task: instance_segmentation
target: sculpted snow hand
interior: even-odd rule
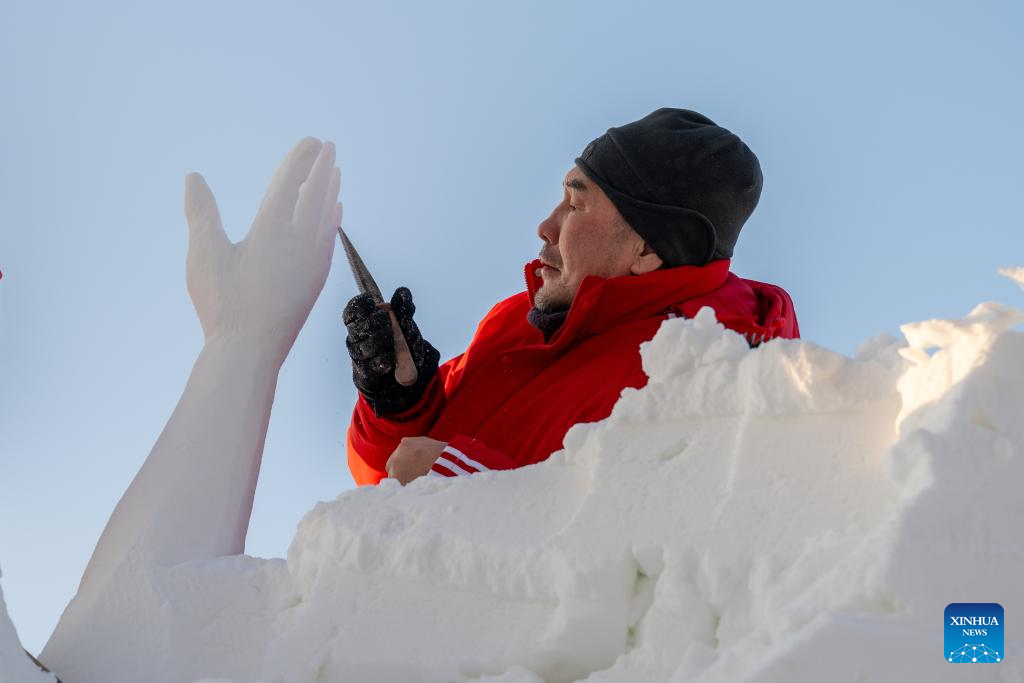
[[[282,362],[325,283],[334,248],[334,230],[340,222],[341,205],[337,203],[340,181],[333,144],[307,138],[298,143],[279,166],[247,235],[240,243],[232,244],[225,235],[215,198],[201,175],[194,173],[186,177],[185,210],[189,225],[189,247],[187,265],[187,285],[207,340],[218,338],[244,338],[268,347]]]
[[[163,609],[153,588],[162,572],[179,564],[242,554],[279,371],[324,284],[333,254],[334,230],[340,219],[339,178],[333,145],[307,137],[292,149],[277,171],[245,239],[233,245],[224,233],[215,199],[201,176],[193,173],[186,178],[185,210],[189,225],[188,288],[206,338],[182,396],[146,461],[117,505],[100,538],[74,599],[68,606],[40,658],[67,680],[105,683],[150,680],[169,681],[168,675],[153,676],[160,665],[134,647],[163,627],[157,619],[143,618],[128,639],[117,616],[94,611],[95,604],[131,596],[140,612],[151,615]],[[89,661],[84,652],[104,652],[109,660],[118,662],[118,675],[113,678],[103,662]],[[196,680],[202,672],[173,680]]]

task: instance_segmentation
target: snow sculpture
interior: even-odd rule
[[[14,627],[7,612],[2,587],[0,587],[0,683],[54,683],[55,679],[52,675],[44,673],[27,657],[25,651],[22,647]]]
[[[66,609],[40,658],[63,677],[78,683],[105,680],[105,671],[89,671],[81,661],[69,661],[67,653],[89,647],[123,661],[126,680],[151,680],[156,662],[131,662],[131,652],[119,652],[126,628],[158,628],[161,599],[153,581],[155,573],[182,563],[241,554],[243,550],[279,369],[326,282],[342,208],[337,202],[340,183],[333,144],[306,137],[291,150],[276,172],[247,236],[233,245],[223,230],[216,201],[202,176],[194,173],[186,177],[185,210],[189,226],[187,286],[204,331],[204,344],[181,398],[155,446],[112,514],[83,576],[78,592]],[[96,608],[111,601],[134,604],[138,609],[114,613]],[[137,614],[138,624],[120,623],[125,613]]]
[[[304,140],[282,165],[247,239],[233,246],[223,237],[212,196],[199,176],[189,176],[186,206],[190,224],[189,286],[207,341],[171,421],[111,518],[76,595],[41,656],[68,683],[314,683],[340,681],[403,683],[762,683],[958,681],[964,674],[943,641],[943,607],[950,602],[999,602],[1011,620],[1024,612],[1024,535],[1019,531],[1024,473],[1024,331],[1024,312],[995,303],[982,304],[960,320],[931,320],[903,326],[903,339],[877,337],[851,359],[801,340],[776,340],[752,349],[704,309],[693,319],[670,319],[641,350],[648,386],[625,391],[607,420],[570,429],[562,451],[536,466],[451,480],[425,477],[404,488],[389,480],[316,505],[302,520],[285,562],[240,556],[278,369],[324,282],[333,244],[338,182],[331,146]],[[1021,681],[1023,641],[1011,634],[995,662],[971,668],[972,681]],[[1005,273],[1024,285],[1024,269]]]

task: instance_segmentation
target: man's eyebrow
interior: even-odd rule
[[[574,178],[566,181],[565,180],[563,184],[566,188],[573,189],[580,191],[586,191],[590,188],[588,185],[578,178]]]

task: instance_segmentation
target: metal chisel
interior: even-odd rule
[[[390,318],[394,340],[394,344],[396,363],[394,374],[396,381],[403,386],[410,386],[418,380],[418,373],[407,343],[396,316],[389,303],[385,301],[378,286],[356,250],[342,228],[338,227],[338,232],[358,288],[361,293],[369,293],[373,299],[378,309],[387,311]]]

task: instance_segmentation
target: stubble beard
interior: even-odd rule
[[[541,312],[546,314],[567,311],[571,305],[571,298],[566,296],[565,292],[546,283],[535,293],[534,300],[534,307]]]
[[[528,322],[542,333],[546,343],[559,330],[566,319],[571,305],[571,300],[563,296],[558,296],[559,292],[550,291],[552,285],[545,285],[534,294],[534,306],[528,311],[527,318]]]
[[[558,269],[558,280],[550,282],[546,280],[534,296],[534,307],[539,311],[546,314],[569,310],[573,298],[567,293],[564,285],[561,281],[563,263],[557,251],[547,246],[541,249],[539,256],[540,260],[553,266]]]

